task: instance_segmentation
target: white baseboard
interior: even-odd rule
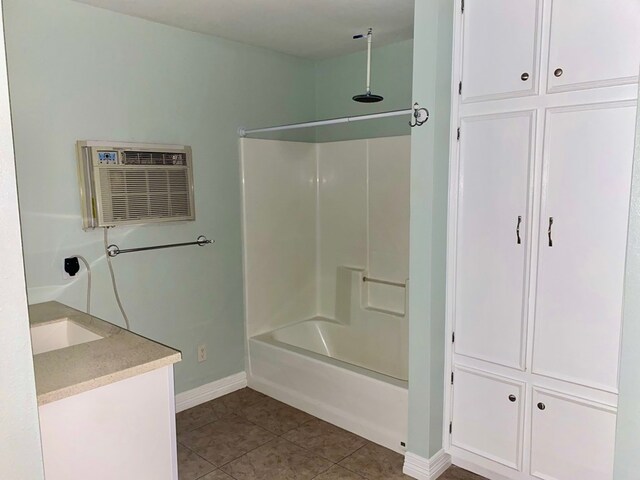
[[[247,386],[247,377],[245,372],[241,372],[207,384],[206,384],[188,391],[180,393],[175,396],[176,412],[182,411],[243,388]]]
[[[451,464],[451,457],[442,450],[441,450],[428,459],[409,452],[405,453],[405,459],[403,469],[403,473],[418,480],[436,480]]]

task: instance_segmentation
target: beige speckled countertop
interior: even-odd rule
[[[181,358],[180,352],[97,318],[57,302],[53,301],[29,306],[30,322],[31,326],[40,325],[68,319],[105,338],[60,349],[34,355],[34,365],[38,403],[42,405],[179,362]]]

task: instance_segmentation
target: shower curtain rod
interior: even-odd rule
[[[358,121],[414,114],[415,109],[404,109],[377,113],[354,116],[307,122],[303,123],[285,125],[262,128],[252,129],[248,130],[243,127],[238,127],[238,135],[241,137],[245,137],[250,134],[254,133],[287,130],[313,127],[337,124],[354,122]]]

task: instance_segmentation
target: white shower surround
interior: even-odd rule
[[[402,452],[407,430],[407,319],[405,315],[406,293],[404,288],[362,282],[363,275],[403,283],[408,275],[409,170],[410,142],[407,136],[319,144],[249,139],[240,140],[242,164],[245,288],[248,384],[252,387],[394,450]]]

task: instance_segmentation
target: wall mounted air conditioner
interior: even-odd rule
[[[191,150],[190,146],[127,143],[98,141],[77,141],[77,150],[83,224],[85,230],[99,227],[188,220],[195,220],[193,180]]]

